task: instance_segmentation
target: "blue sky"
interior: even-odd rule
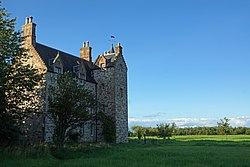
[[[124,1],[110,0],[74,0],[70,1],[52,0],[24,0],[20,1],[12,0],[3,0],[3,5],[13,16],[18,18],[16,26],[19,30],[24,21],[25,17],[32,15],[37,26],[37,41],[75,55],[79,55],[79,49],[83,41],[90,41],[94,57],[110,49],[111,44],[109,40],[111,35],[115,36],[115,42],[121,42],[129,70],[129,116],[130,124],[154,125],[159,122],[173,121],[178,122],[185,120],[183,124],[179,122],[179,126],[194,125],[216,125],[216,121],[225,116],[232,119],[232,125],[239,126],[250,126],[250,4],[250,0],[156,0],[152,1],[142,0],[128,0]]]

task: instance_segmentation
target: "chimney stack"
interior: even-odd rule
[[[92,58],[91,53],[92,49],[89,45],[89,41],[85,41],[87,42],[83,42],[83,46],[84,47],[80,48],[80,58],[87,60],[87,61],[92,62]]]
[[[120,44],[119,42],[115,48],[116,48],[116,55],[120,54],[118,53],[122,54],[122,48]]]
[[[25,37],[25,45],[28,46],[34,46],[35,48],[36,44],[36,35],[35,33],[36,29],[36,25],[37,24],[33,23],[33,18],[31,15],[30,17],[26,17],[25,22],[25,23],[22,27],[22,37]]]

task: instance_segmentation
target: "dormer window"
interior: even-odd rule
[[[82,64],[74,66],[73,67],[73,71],[76,75],[76,77],[77,75],[79,79],[84,80],[86,79],[86,74],[85,70],[86,72],[84,65]]]
[[[62,71],[60,67],[54,67],[54,72],[57,73],[62,73]]]
[[[49,66],[51,66],[51,70],[56,73],[63,73],[63,65],[61,60],[59,56],[61,56],[59,54],[59,52],[55,58],[53,58],[49,59]]]
[[[77,66],[73,66],[73,72],[78,73],[79,71],[79,65],[75,65]]]

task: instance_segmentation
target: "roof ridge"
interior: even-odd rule
[[[84,60],[84,59],[81,58],[74,55],[60,50],[46,45],[39,43],[35,43],[41,45],[44,47],[48,47],[46,48],[52,49],[56,51],[60,51],[58,52],[71,56],[75,58],[80,58],[78,59]],[[87,61],[87,62],[88,62],[89,61]],[[86,61],[86,60],[85,60],[85,61]]]

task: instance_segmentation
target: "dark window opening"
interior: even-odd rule
[[[54,72],[57,73],[61,73],[62,71],[60,67],[54,67]]]
[[[120,88],[120,96],[123,97],[123,90],[124,89]]]
[[[79,75],[80,80],[81,79],[85,79],[85,74],[81,73]]]

